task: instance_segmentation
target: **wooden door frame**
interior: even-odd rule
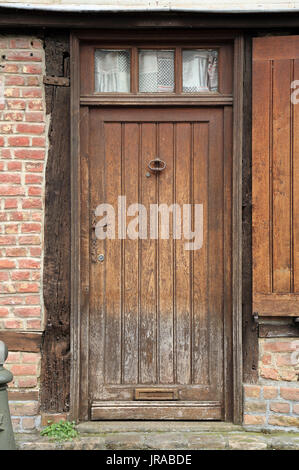
[[[82,396],[87,399],[87,391],[82,389],[81,383],[88,359],[84,345],[87,341],[82,323],[82,313],[88,308],[89,288],[88,283],[81,283],[82,264],[80,254],[80,221],[81,179],[80,136],[80,95],[79,58],[81,33],[73,32],[70,39],[71,53],[71,367],[70,390],[70,411],[71,419],[78,420],[88,420],[88,409],[79,409]],[[241,32],[224,33],[224,37],[234,39],[234,64],[233,81],[234,85],[233,96],[233,160],[232,183],[232,358],[233,362],[232,391],[233,398],[232,421],[237,424],[242,423],[243,414],[242,379],[243,374],[242,367],[242,164],[243,118],[243,80],[244,58],[244,38]],[[228,361],[224,355],[224,365]],[[197,32],[199,40],[202,34]],[[232,420],[229,416],[225,420]],[[225,346],[224,351],[228,350]]]

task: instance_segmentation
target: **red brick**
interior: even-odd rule
[[[269,367],[264,367],[263,365],[260,369],[260,374],[263,378],[271,380],[279,380],[279,378],[280,378],[277,370],[273,368]]]
[[[14,281],[18,281],[29,280],[30,278],[30,272],[26,271],[16,271],[11,274],[11,279]]]
[[[27,86],[39,86],[41,84],[38,76],[28,76],[26,82]]]
[[[23,100],[19,100],[15,99],[17,100],[7,100],[7,105],[8,109],[17,109],[15,110],[25,109],[26,107],[26,102]]]
[[[18,380],[18,384],[20,388],[33,388],[37,386],[37,379],[38,378],[30,376],[32,377],[20,377]]]
[[[37,208],[41,209],[42,207],[42,202],[40,198],[32,199],[27,198],[29,199],[24,199],[22,202],[22,208],[25,209],[37,209]]]
[[[10,411],[12,416],[33,416],[38,414],[39,412],[39,406],[38,402],[29,402],[25,401],[27,402],[10,402],[9,407],[10,407]],[[33,367],[31,366],[14,366],[17,367]],[[19,374],[17,375],[21,375],[23,374]]]
[[[256,415],[244,415],[244,424],[247,425],[261,425],[265,424],[265,418],[264,416]]]
[[[3,137],[0,136],[0,147],[3,147],[5,145],[5,141]]]
[[[16,131],[20,133],[39,134],[39,135],[43,133],[45,129],[45,127],[44,125],[36,124],[29,124],[25,123],[23,124],[17,124],[16,129]]]
[[[41,112],[26,112],[25,115],[25,121],[28,122],[44,122],[44,114]]]
[[[21,182],[21,177],[19,174],[11,173],[2,173],[4,174],[0,174],[0,183],[9,183],[20,184]]]
[[[34,111],[43,111],[44,108],[42,100],[33,100],[28,102],[28,106],[29,110]]]
[[[14,236],[4,236],[0,235],[0,245],[15,245],[16,243],[16,237]]]
[[[26,171],[33,172],[42,173],[43,171],[44,166],[43,163],[26,163],[26,167],[25,165]]]
[[[271,402],[270,405],[270,410],[274,412],[281,413],[289,413],[290,411],[290,406],[288,403],[276,402]]]
[[[41,312],[41,311],[40,307],[27,307],[23,308],[19,307],[17,308],[15,308],[14,311],[16,316],[27,317],[39,317]]]
[[[6,308],[1,307],[0,310],[0,317],[5,317],[9,314],[9,310]]]
[[[16,284],[16,288],[17,292],[30,293],[34,293],[39,292],[40,287],[38,283],[21,283],[17,285]]]
[[[24,189],[22,187],[18,186],[7,186],[1,185],[0,188],[0,195],[5,196],[9,196],[24,195],[25,193]]]
[[[22,92],[22,97],[25,98],[41,98],[42,96],[42,90],[39,88],[31,88],[29,89],[23,89]]]
[[[29,353],[25,352],[27,353],[23,353],[23,358],[22,362],[25,364],[39,364],[40,360],[39,354],[37,353]]]
[[[18,262],[19,268],[22,269],[39,269],[40,267],[40,261],[38,261],[30,259],[20,259]]]
[[[294,404],[293,407],[293,413],[298,414],[299,416],[299,404]]]
[[[274,398],[276,398],[278,394],[278,390],[277,387],[271,386],[264,386],[263,391],[263,395],[265,399]]]
[[[280,389],[280,393],[281,397],[287,400],[290,400],[299,401],[299,387],[295,388],[291,388],[281,387]]]
[[[11,124],[5,123],[7,124],[1,124],[0,127],[0,132],[3,133],[8,134],[12,134],[13,132],[13,126]]]
[[[19,239],[19,244],[22,245],[39,245],[40,243],[40,237],[38,236],[20,236]]]
[[[34,150],[28,149],[24,149],[20,150],[17,150],[14,152],[15,156],[15,158],[21,159],[25,159],[32,160],[30,159],[37,160],[43,160],[45,157],[45,152],[44,150],[40,150],[32,149]]]
[[[33,174],[26,174],[25,177],[25,184],[41,184],[43,181],[43,177],[41,175]]]
[[[22,169],[22,164],[21,162],[17,162],[13,161],[15,162],[9,162],[7,163],[7,167],[8,171],[21,171]]]
[[[18,305],[22,304],[24,300],[23,297],[18,297],[16,296],[10,297],[6,295],[4,297],[0,297],[0,305]]]
[[[0,269],[8,269],[15,268],[15,261],[7,259],[0,259]]]
[[[26,325],[28,329],[37,330],[41,330],[41,321],[39,320],[27,320]]]
[[[28,137],[22,136],[15,136],[13,137],[9,137],[8,139],[8,143],[10,146],[19,147],[26,147],[30,146],[30,140]]]
[[[6,88],[4,92],[4,96],[7,98],[19,98],[20,96],[20,90],[17,88]]]
[[[19,66],[16,64],[12,64],[6,63],[4,66],[3,72],[6,73],[18,73],[19,69]]]
[[[21,329],[22,327],[22,321],[17,320],[13,319],[9,319],[11,320],[5,320],[4,323],[5,328],[10,329]]]
[[[9,47],[12,49],[30,49],[31,47],[30,40],[27,38],[17,38],[15,39],[11,39],[9,42]]]
[[[9,279],[9,274],[6,272],[0,272],[0,281],[8,281]],[[1,303],[1,298],[0,300],[0,305]]]
[[[293,343],[293,341],[286,341],[284,342],[280,341],[276,341],[274,342],[265,342],[263,347],[265,351],[280,352],[291,352],[295,350],[296,349]]]
[[[45,147],[46,142],[45,137],[33,137],[32,140],[32,146],[39,147]]]
[[[40,257],[41,255],[41,248],[39,247],[34,247],[30,248],[30,256],[35,257]]]
[[[40,300],[39,296],[35,296],[33,295],[31,296],[26,296],[25,301],[26,305],[39,305],[40,301]]]
[[[42,73],[42,69],[41,66],[37,65],[24,65],[22,68],[23,73],[28,74],[40,74]]]
[[[23,223],[21,227],[21,232],[24,233],[41,233],[41,224],[37,223]]]
[[[251,398],[258,398],[260,397],[261,387],[256,385],[244,385],[244,392],[246,397]]]
[[[25,79],[23,76],[13,75],[11,76],[6,76],[5,81],[5,85],[8,86],[23,86],[25,83]]]
[[[7,234],[11,234],[18,233],[18,227],[20,227],[16,224],[10,224],[5,226],[5,233]]]
[[[6,256],[13,257],[17,257],[26,256],[27,252],[26,248],[22,248],[17,247],[13,248],[7,248],[6,251]]]
[[[4,114],[4,120],[9,121],[22,121],[24,116],[25,115],[21,112],[8,112]]]
[[[42,188],[38,187],[29,187],[28,190],[28,196],[41,196],[42,194]]]
[[[6,199],[5,202],[5,209],[17,209],[18,207],[18,201],[17,199],[13,199],[9,198],[11,199]]]

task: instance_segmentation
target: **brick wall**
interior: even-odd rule
[[[259,344],[259,373],[260,379],[258,385],[244,385],[244,424],[249,428],[278,429],[298,431],[299,423],[299,339],[279,338],[281,339],[260,339]]]
[[[0,329],[11,329],[35,331],[42,329],[43,310],[42,287],[42,251],[44,176],[47,140],[44,93],[42,81],[45,65],[43,45],[41,41],[33,37],[19,37],[1,36],[0,41],[0,195]],[[14,373],[14,379],[10,386],[10,390],[22,392],[37,392],[39,385],[40,355],[35,353],[10,352],[6,366]],[[15,428],[19,430],[30,430],[39,424],[38,401],[27,400],[20,402],[13,400],[11,404],[11,411]]]

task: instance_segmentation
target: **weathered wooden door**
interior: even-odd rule
[[[229,415],[231,372],[231,197],[231,107],[175,108],[102,108],[90,107],[88,120],[82,127],[82,147],[88,149],[88,161],[83,159],[82,209],[86,233],[89,233],[89,318],[86,324],[89,368],[83,374],[88,383],[88,398],[92,419],[223,419]],[[150,204],[164,204],[170,207],[175,202],[182,211],[184,205],[192,204],[193,220],[195,204],[201,204],[203,217],[203,240],[201,248],[187,251],[184,234],[176,238],[170,218],[169,235],[161,237],[160,226],[158,238],[150,237]],[[118,221],[119,196],[126,196],[126,207],[138,203],[143,205],[148,215],[146,233],[135,239],[126,236],[128,226],[136,216],[127,212],[126,220]],[[103,203],[110,204],[116,213],[115,238],[98,239],[95,235],[95,224],[102,219],[95,215],[96,208]],[[157,157],[163,160],[162,171],[149,171],[148,164]],[[86,119],[83,108],[82,119]]]

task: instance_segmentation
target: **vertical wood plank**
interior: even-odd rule
[[[293,158],[292,160],[293,174],[292,185],[293,183],[292,206],[293,228],[293,290],[295,293],[299,293],[299,212],[298,208],[299,200],[299,103],[293,105],[293,115],[294,113],[292,136],[293,134]],[[299,59],[294,60],[294,80],[299,80]]]
[[[177,383],[182,384],[189,384],[191,381],[191,320],[191,290],[190,251],[185,250],[185,246],[186,240],[182,239],[176,241],[175,286],[176,312],[176,338]],[[190,123],[176,123],[176,149],[175,153],[176,163],[176,174],[175,178],[176,192],[176,201],[182,209],[184,204],[190,204],[190,181],[191,159],[191,138],[192,136]]]
[[[224,263],[223,248],[223,243],[224,221],[223,217],[224,205],[224,193],[223,180],[224,176],[223,165],[223,127],[222,110],[219,109],[214,111],[213,116],[210,121],[209,128],[209,156],[210,162],[213,162],[213,170],[209,171],[208,179],[209,189],[209,202],[208,225],[209,240],[208,245],[208,298],[209,338],[209,345],[210,385],[214,384],[219,393],[223,386],[223,377],[222,373],[223,359],[223,313],[224,309],[223,288]],[[217,135],[217,139],[213,138]]]
[[[106,324],[105,341],[105,383],[116,384],[121,383],[121,333],[122,329],[121,314],[121,271],[122,267],[121,248],[121,242],[118,238],[107,240],[105,259],[104,263],[106,275],[105,298]],[[105,180],[106,200],[107,204],[111,204],[117,213],[118,196],[121,196],[121,179],[122,157],[122,123],[105,123],[105,151],[106,169]],[[118,232],[116,228],[115,236],[118,237]]]
[[[269,146],[270,140],[269,123],[272,118],[271,105],[271,61],[253,61],[253,111],[252,148],[253,152],[252,173],[252,196],[253,214],[252,221],[253,231],[252,235],[253,249],[253,292],[267,293],[271,291],[271,281],[272,265],[270,262],[270,228],[269,224],[270,208],[270,151]]]
[[[123,375],[123,383],[138,383],[138,281],[139,270],[138,255],[138,240],[133,240],[127,237],[123,242],[123,273],[124,277],[121,282],[124,284],[123,301],[123,357],[122,361]],[[139,125],[136,123],[126,123],[124,126],[124,152],[122,181],[123,193],[126,197],[127,209],[132,204],[138,203],[139,199],[139,175],[140,171],[139,164],[140,147],[139,130]],[[128,217],[127,223],[129,224],[132,218]]]
[[[203,245],[201,249],[194,252],[194,264],[193,268],[194,284],[194,295],[193,299],[194,303],[193,336],[193,369],[192,373],[193,377],[193,383],[200,384],[209,384],[209,343],[208,338],[209,334],[208,327],[208,247],[209,243],[208,226],[209,203],[208,196],[209,154],[209,123],[194,123],[194,167],[193,171],[194,197],[194,204],[203,204]]]
[[[291,118],[290,113],[291,107],[290,94],[291,72],[291,61],[287,60],[275,60],[273,66],[273,171],[273,292],[290,292],[291,276],[291,199],[290,174],[291,170],[290,165],[290,128]]]
[[[90,324],[89,329],[90,341],[90,370],[92,371],[89,375],[91,399],[94,395],[98,389],[99,391],[104,379],[105,359],[105,307],[105,269],[102,263],[92,261],[90,255]],[[90,210],[89,227],[91,244],[94,243],[95,234],[93,225],[100,220],[94,216],[97,206],[106,202],[105,187],[106,176],[105,149],[105,137],[103,117],[97,110],[93,109],[90,116],[90,132],[89,147],[90,169]],[[96,256],[105,252],[105,240],[96,239]]]
[[[173,383],[174,379],[173,365],[173,286],[173,216],[170,213],[169,222],[169,239],[161,239],[161,230],[159,231],[158,270],[159,321],[158,330],[159,358],[159,379],[161,383]],[[173,184],[173,123],[159,123],[158,146],[159,156],[167,165],[165,169],[158,175],[159,195],[159,204],[166,204],[170,207],[173,203]]]
[[[157,241],[150,239],[149,224],[148,222],[148,239],[140,241],[140,333],[139,338],[140,358],[139,383],[155,383],[157,376],[157,356],[156,345],[157,333],[156,329],[157,311]],[[146,207],[149,221],[150,205],[157,203],[157,176],[153,174],[147,178],[146,173],[148,170],[148,163],[156,157],[156,127],[155,123],[143,123],[141,131],[141,141],[142,145],[141,154],[141,180],[142,184],[141,193],[141,203]]]

